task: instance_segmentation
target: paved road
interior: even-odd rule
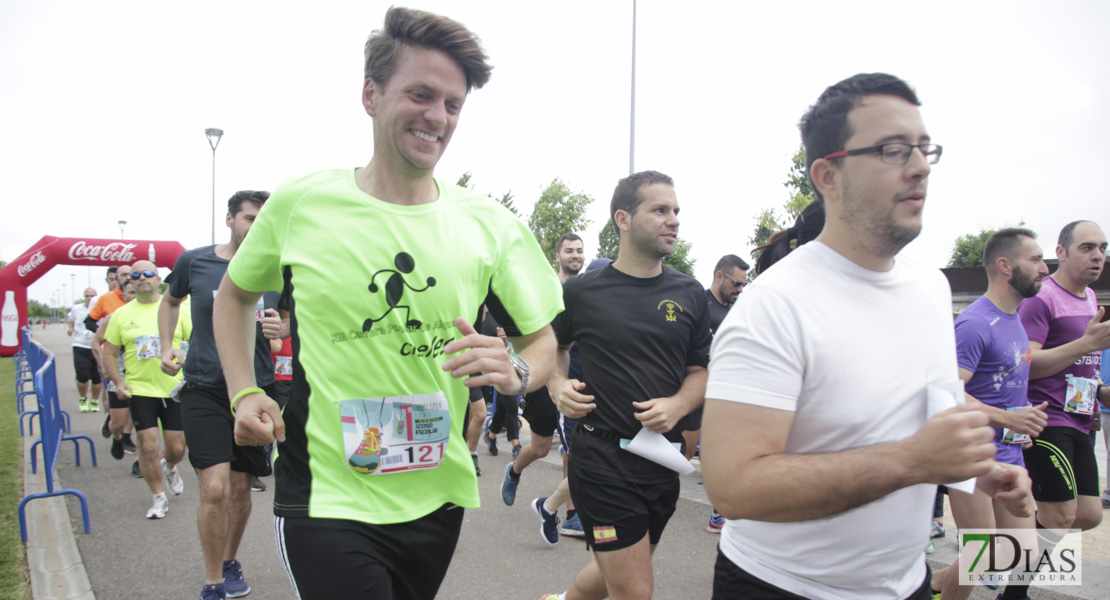
[[[183,495],[171,498],[167,518],[155,521],[144,519],[152,497],[143,482],[130,476],[131,456],[117,462],[108,455],[109,443],[99,433],[105,414],[79,413],[76,407],[76,389],[72,382],[72,357],[62,325],[34,330],[35,339],[56,353],[62,406],[72,414],[74,430],[95,438],[100,467],[74,467],[72,451],[63,451],[58,477],[67,486],[83,491],[89,499],[92,533],[80,533],[80,512],[76,500],[67,500],[79,550],[97,598],[141,599],[198,597],[204,580],[203,563],[196,526],[197,480],[187,463],[179,468],[186,484]],[[439,597],[448,600],[513,600],[539,598],[544,593],[565,591],[577,571],[590,559],[581,539],[565,538],[551,548],[539,538],[539,521],[527,507],[531,498],[552,492],[561,478],[561,466],[554,453],[531,466],[523,476],[516,505],[508,508],[500,499],[500,483],[509,458],[505,452],[494,458],[481,449],[479,459],[484,474],[479,479],[482,508],[467,511],[459,545]],[[717,537],[704,531],[709,508],[697,474],[683,478],[683,496],[655,556],[656,598],[709,598]],[[289,582],[279,564],[274,546],[271,509],[272,491],[253,494],[254,508],[239,555],[253,590],[250,597],[281,600],[294,598]]]

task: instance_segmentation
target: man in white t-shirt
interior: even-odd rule
[[[863,73],[828,88],[801,121],[809,176],[828,217],[818,240],[793,252],[752,284],[718,329],[712,349],[701,452],[704,482],[711,501],[726,519],[715,572],[713,598],[820,598],[829,600],[930,599],[925,556],[935,486],[979,477],[979,487],[1017,513],[1031,514],[1033,506],[1025,470],[995,462],[989,417],[966,404],[927,417],[928,387],[958,382],[949,287],[941,273],[896,255],[920,233],[928,176],[942,149],[928,137],[914,92],[897,77]]]
[[[97,298],[96,290],[90,287],[84,291],[84,301],[72,307],[66,320],[67,334],[72,337],[72,348],[77,387],[79,394],[79,408],[80,412],[99,411],[99,401],[102,385],[99,369],[91,350],[90,345],[94,332],[86,329],[85,320],[93,301]]]

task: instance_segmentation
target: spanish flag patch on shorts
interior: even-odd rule
[[[594,543],[604,543],[616,541],[617,537],[616,531],[614,526],[598,526],[593,528]]]

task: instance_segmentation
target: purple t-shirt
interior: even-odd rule
[[[1044,279],[1041,290],[1035,297],[1026,299],[1019,305],[1018,312],[1031,342],[1041,343],[1044,349],[1051,349],[1079,339],[1086,331],[1088,324],[1097,312],[1097,301],[1094,291],[1090,288],[1085,289],[1085,297],[1081,298],[1063,288],[1050,277]],[[1101,353],[1095,352],[1081,357],[1058,373],[1044,378],[1032,380],[1029,385],[1029,401],[1036,406],[1047,401],[1048,426],[1068,426],[1089,434],[1093,419],[1092,415],[1067,412],[1065,408],[1069,387],[1069,378],[1097,379],[1101,361]]]
[[[980,402],[1004,410],[1017,409],[1027,406],[1028,389],[1031,358],[1029,339],[1019,317],[1003,311],[984,295],[971,304],[955,321],[958,366],[974,373],[965,386],[965,391]],[[1008,443],[1003,440],[1004,429],[995,427],[996,461],[1024,466],[1020,443]]]

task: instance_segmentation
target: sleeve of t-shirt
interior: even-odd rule
[[[562,292],[563,298],[564,310],[557,315],[553,321],[552,325],[558,344],[565,346],[572,344],[574,340],[573,335],[573,305],[572,298],[578,287],[580,282],[576,279],[571,279],[564,283]]]
[[[288,230],[288,225],[294,209],[300,199],[301,192],[288,184],[282,184],[263,205],[242,244],[229,264],[227,273],[232,282],[244,290],[252,292],[279,291],[283,289],[284,283],[281,266],[281,255]]]
[[[1049,333],[1051,320],[1051,313],[1047,304],[1039,297],[1033,297],[1023,300],[1018,308],[1018,313],[1030,341],[1044,345]]]
[[[168,290],[171,295],[176,298],[181,299],[185,297],[190,293],[189,270],[192,261],[197,254],[194,250],[183,252],[176,260],[172,271],[166,277],[165,282],[168,286]]]
[[[700,308],[695,325],[695,329],[687,355],[687,366],[697,366],[704,367],[708,366],[713,333],[709,330],[710,313],[708,303],[694,304]],[[695,296],[695,301],[700,293],[700,285],[697,289],[699,294]]]
[[[782,410],[795,411],[800,397],[806,365],[802,344],[801,323],[792,302],[777,290],[755,287],[733,306],[716,333],[712,346],[706,397],[716,399],[749,404]]]
[[[104,340],[118,347],[122,347],[122,341],[120,333],[120,328],[118,324],[118,319],[109,319],[105,332]]]
[[[90,312],[87,318],[91,318],[95,321],[99,321],[106,313],[103,304],[103,300],[106,294],[100,296]]]
[[[531,334],[548,325],[563,308],[562,296],[560,283],[542,252],[534,236],[522,220],[511,215],[497,230],[502,233],[504,245],[490,283],[490,292],[486,300],[487,306],[510,337]]]
[[[77,320],[77,307],[75,306],[70,309],[70,310],[67,316],[67,320],[68,322],[76,324]]]
[[[970,317],[957,319],[955,323],[955,329],[957,365],[962,368],[975,373],[981,360],[982,354],[989,337],[988,324],[982,319]]]

